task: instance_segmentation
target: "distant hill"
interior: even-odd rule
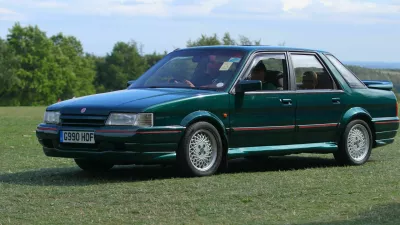
[[[367,68],[376,69],[400,69],[400,62],[371,62],[353,61],[348,61],[343,63],[350,65],[359,66]]]
[[[392,82],[397,92],[400,92],[400,69],[372,69],[359,66],[350,65],[346,65],[346,67],[350,69],[359,79],[364,80],[388,80]]]

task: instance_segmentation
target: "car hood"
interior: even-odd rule
[[[170,101],[191,97],[195,95],[203,95],[209,93],[216,93],[212,91],[189,89],[168,88],[158,89],[134,89],[117,91],[80,97],[60,102],[52,105],[47,108],[47,110],[59,111],[63,114],[74,114],[97,115],[107,115],[111,112],[139,112],[150,106]],[[81,109],[86,109],[83,113]]]

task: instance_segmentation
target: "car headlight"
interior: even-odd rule
[[[148,127],[152,127],[153,125],[153,114],[151,113],[141,113],[137,114],[131,113],[111,113],[108,118],[106,124],[106,125],[123,126],[133,126]]]
[[[52,111],[46,111],[44,115],[44,123],[51,124],[59,124],[60,120],[60,112]]]

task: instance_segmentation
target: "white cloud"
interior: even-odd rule
[[[369,1],[335,0],[336,1],[328,0],[320,0],[323,6],[332,11],[336,13],[349,13],[372,14],[393,14],[400,13],[400,4],[393,4],[381,2],[379,3]]]
[[[182,17],[205,16],[214,18],[235,19],[240,18],[246,20],[252,19],[279,20],[300,20],[337,21],[343,21],[350,18],[350,22],[361,21],[371,21],[384,22],[395,21],[400,22],[400,0],[382,0],[378,1],[366,0],[251,0],[199,0],[195,1],[179,0],[34,0],[0,0],[1,4],[8,8],[15,9],[31,17],[35,17],[44,13],[59,14],[105,15],[110,16],[131,16],[174,17]],[[13,11],[7,14],[7,18],[11,17],[16,18],[17,13]],[[4,20],[4,13],[0,13],[1,16]]]
[[[77,13],[86,14],[109,15],[114,15],[137,16],[141,15],[156,16],[205,15],[210,14],[213,10],[230,2],[230,0],[202,0],[195,3],[187,3],[183,1],[171,0],[68,0],[64,1],[58,0],[38,0],[34,1],[28,0],[14,0],[10,3],[14,6],[23,5],[26,7],[32,7],[44,9],[60,10],[61,13]]]
[[[196,4],[192,4],[173,6],[168,8],[171,15],[207,15],[211,14],[213,10],[217,8],[225,5],[229,3],[231,1],[229,0],[206,0],[200,2]]]
[[[16,12],[12,10],[5,8],[1,8],[0,6],[0,21],[12,21],[19,20],[23,19],[23,15]]]
[[[283,11],[287,12],[293,10],[301,10],[305,8],[311,4],[312,2],[312,0],[282,0],[283,6]]]
[[[36,7],[41,8],[64,8],[68,6],[65,2],[61,2],[54,0],[52,1],[39,1],[36,3]]]

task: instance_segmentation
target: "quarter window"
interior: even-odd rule
[[[329,74],[320,62],[315,55],[302,55],[292,54],[291,57],[294,69],[296,76],[296,85],[298,90],[330,89],[334,89],[334,84],[332,79]]]
[[[364,88],[365,86],[352,72],[348,69],[336,58],[332,55],[326,55],[327,57],[330,61],[340,73],[349,85],[350,87],[355,88]]]

